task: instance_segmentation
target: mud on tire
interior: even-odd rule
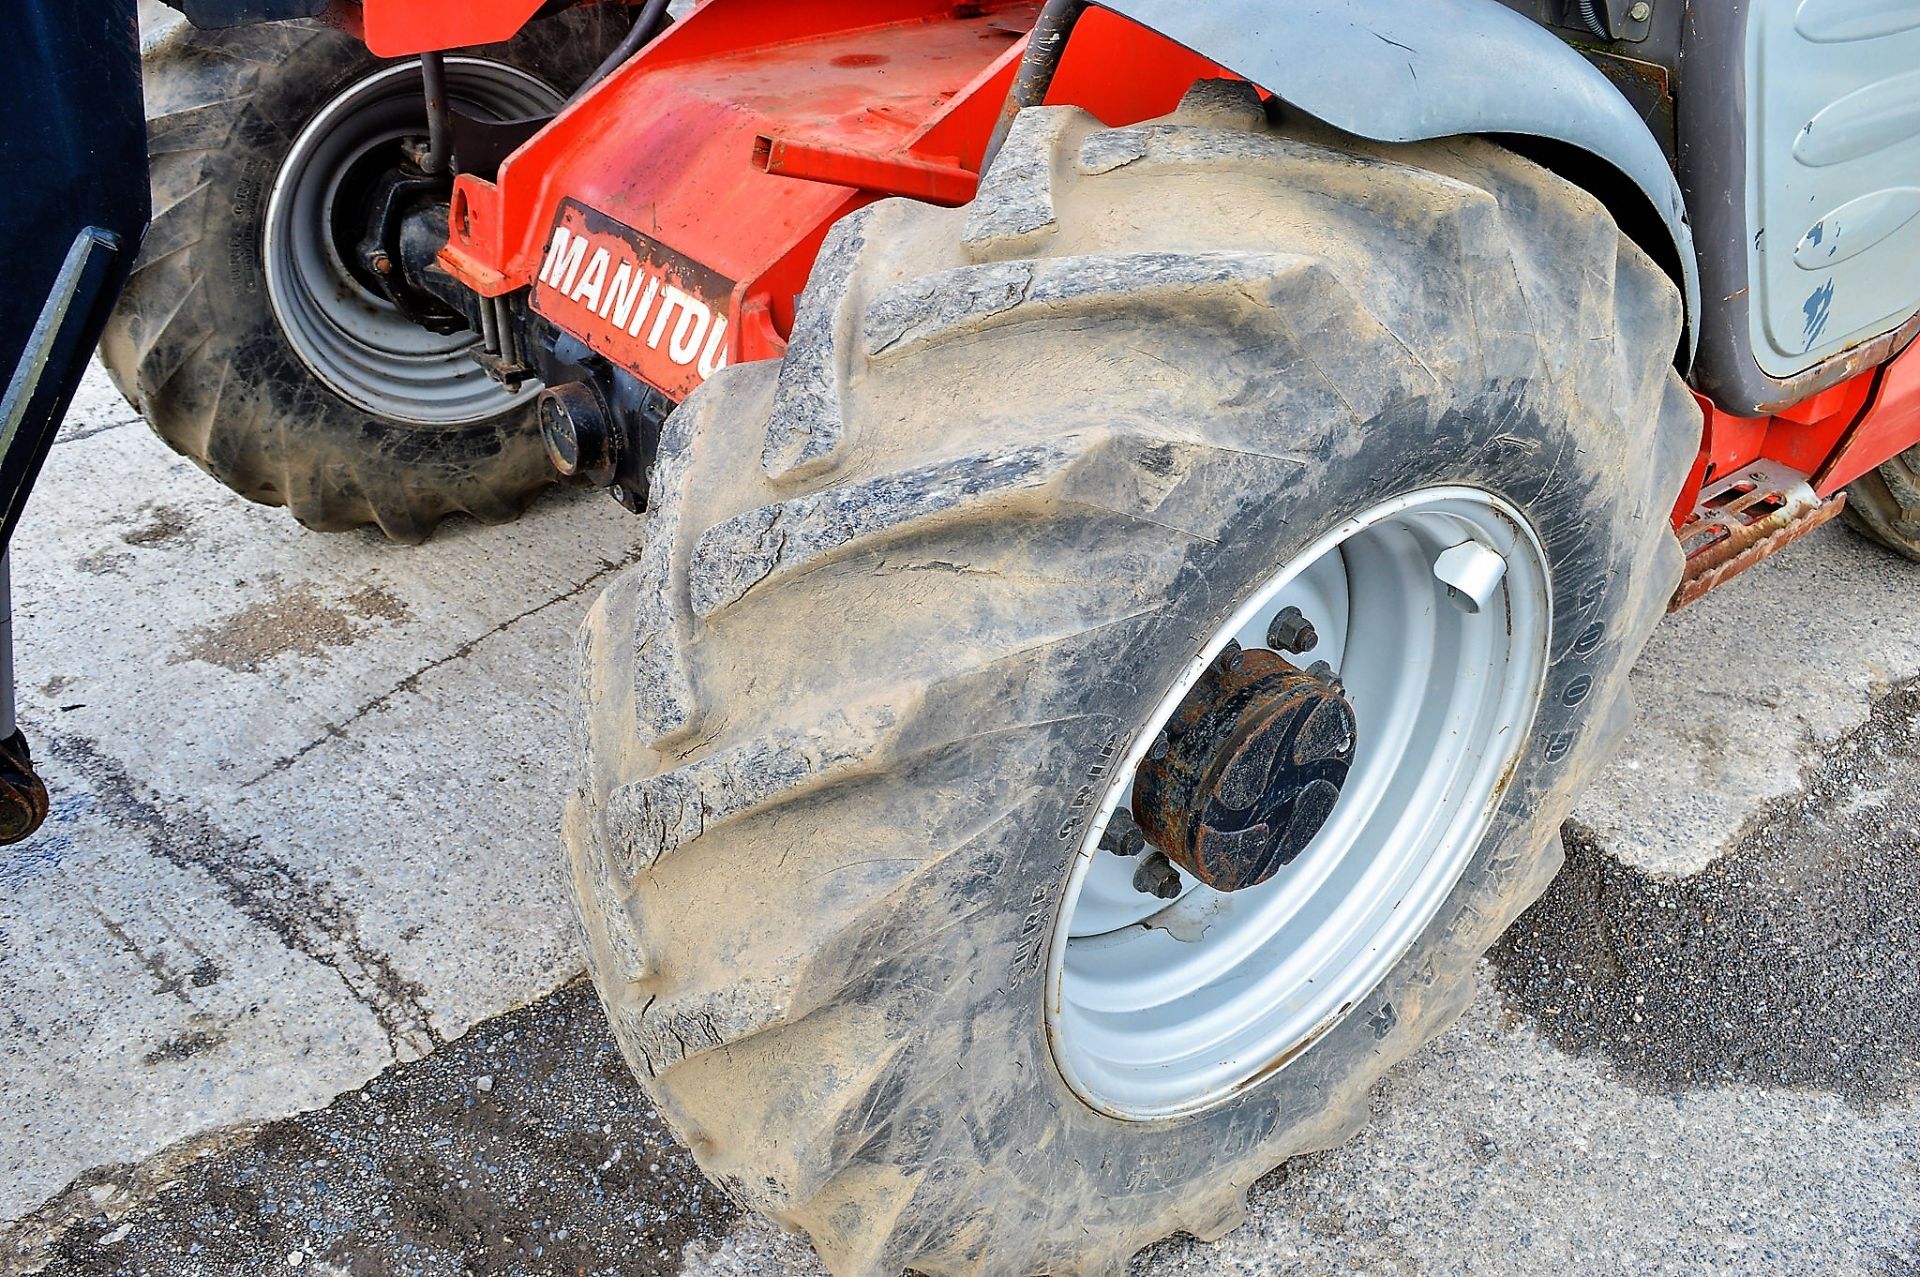
[[[267,295],[263,244],[268,193],[295,136],[335,95],[383,66],[356,38],[317,23],[279,22],[202,32],[181,21],[156,39],[143,55],[154,217],[134,273],[101,341],[102,360],[118,388],[167,443],[241,495],[265,504],[285,506],[307,527],[332,531],[374,523],[396,541],[421,541],[446,514],[461,510],[489,523],[512,519],[555,477],[545,460],[529,396],[488,420],[425,425],[382,417],[342,398],[308,370],[288,341]],[[564,96],[625,33],[630,18],[620,5],[589,5],[532,23],[509,43],[470,51],[526,72]]]
[[[1252,1181],[1289,1157],[1340,1142],[1363,1118],[1369,1084],[1461,1014],[1479,957],[1557,870],[1559,821],[1627,721],[1627,670],[1677,583],[1681,559],[1665,518],[1698,442],[1698,412],[1668,363],[1681,323],[1676,290],[1588,196],[1491,144],[1467,139],[1391,149],[1269,121],[1242,90],[1202,83],[1172,118],[1111,131],[1071,107],[1025,112],[972,207],[949,211],[889,200],[842,222],[819,258],[786,361],[725,370],[668,421],[645,557],[599,601],[585,627],[585,775],[566,825],[593,975],[633,1069],[710,1174],[783,1224],[805,1230],[836,1273],[1104,1273],[1176,1229],[1210,1240],[1236,1224]],[[1226,1103],[1184,1119],[1131,1123],[1095,1113],[1063,1083],[1042,1027],[1047,938],[1074,855],[1075,808],[1207,635],[1256,584],[1347,514],[1431,482],[1485,486],[1525,512],[1548,553],[1554,619],[1544,704],[1485,839],[1436,921],[1370,996],[1299,1057]]]
[[[1920,562],[1920,447],[1910,448],[1854,481],[1847,489],[1847,502],[1840,513],[1843,520],[1863,535],[1908,558]]]

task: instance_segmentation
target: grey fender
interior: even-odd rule
[[[1643,193],[1671,236],[1687,311],[1689,361],[1697,338],[1700,297],[1699,271],[1682,193],[1662,148],[1632,106],[1604,75],[1554,34],[1496,0],[1313,0],[1294,4],[1273,0],[1094,0],[1103,7],[1149,27],[1339,129],[1377,141],[1406,142],[1463,134],[1509,134],[1544,138],[1578,149],[1609,164]]]

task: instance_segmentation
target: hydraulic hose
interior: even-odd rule
[[[576,101],[634,55],[666,25],[669,0],[648,0],[629,33],[622,41],[569,97],[568,103]]]
[[[1603,40],[1612,41],[1613,37],[1606,19],[1600,11],[1599,0],[1576,0],[1576,8],[1582,23],[1597,37]]]

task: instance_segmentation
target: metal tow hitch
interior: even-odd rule
[[[1346,781],[1356,746],[1356,719],[1342,686],[1323,662],[1304,671],[1275,651],[1230,643],[1191,689],[1137,771],[1132,816],[1147,840],[1174,864],[1215,890],[1232,892],[1264,883],[1297,857],[1326,823]]]

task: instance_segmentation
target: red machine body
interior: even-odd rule
[[[805,6],[777,0],[710,0],[577,101],[503,164],[495,180],[459,177],[443,265],[487,297],[531,287],[534,310],[677,401],[725,363],[781,356],[798,296],[829,227],[863,204],[894,194],[952,206],[971,199],[988,141],[1040,7],[1035,0],[836,0]],[[1920,439],[1920,357],[1911,352],[1763,419],[1729,416],[1702,397],[1703,449],[1673,516],[1691,552],[1727,543],[1725,506],[1703,507],[1735,486],[1777,488],[1788,475],[1801,495],[1751,500],[1773,522],[1739,546],[1748,561],[1782,545],[1780,507],[1795,505],[1795,537],[1836,511],[1846,484]],[[1113,126],[1169,112],[1194,79],[1230,73],[1153,32],[1096,7],[1077,27],[1046,100],[1079,105]],[[367,0],[364,35],[377,53],[400,53],[496,38],[530,15],[536,0]]]
[[[360,10],[361,35],[371,51],[380,57],[401,57],[427,52],[496,42],[511,37],[542,8],[543,0],[367,0]]]
[[[1723,412],[1697,393],[1705,421],[1704,444],[1696,475],[1706,482],[1765,458],[1806,474],[1817,494],[1828,498],[1882,462],[1920,440],[1920,361],[1911,347],[1900,356],[1769,417],[1745,418]]]
[[[534,310],[676,400],[725,363],[781,355],[794,307],[828,228],[861,205],[892,194],[955,205],[972,198],[983,153],[1040,5],[1027,0],[982,5],[923,0],[796,6],[773,0],[715,0],[677,24],[508,159],[493,182],[463,175],[456,184],[445,266],[484,296],[532,286]],[[1212,64],[1122,19],[1096,11],[1083,23],[1057,79],[1057,94],[1118,125],[1166,112],[1196,77],[1225,74]]]

